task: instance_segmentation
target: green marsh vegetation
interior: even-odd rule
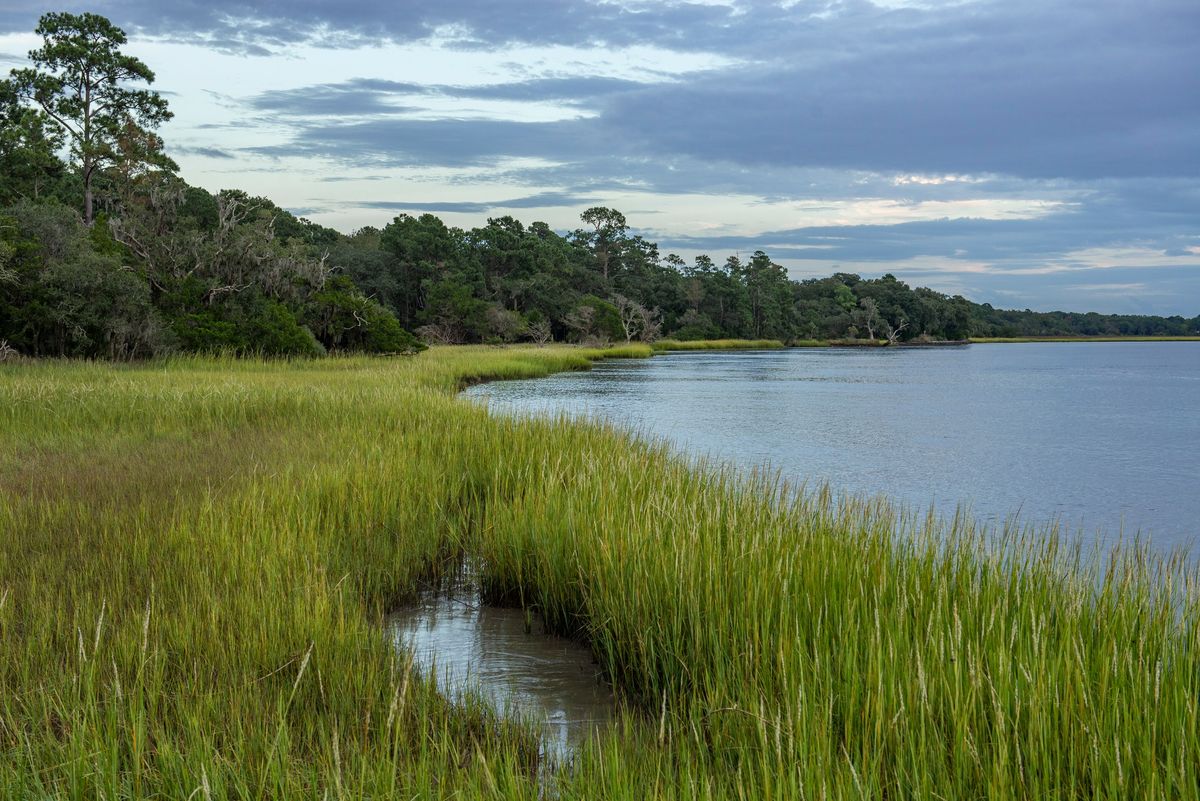
[[[668,339],[663,339],[653,342],[652,346],[655,351],[677,351],[777,349],[785,347],[784,343],[778,340],[750,340],[734,339],[712,340],[693,340],[687,341]]]
[[[565,798],[1189,798],[1200,790],[1200,648],[1196,572],[1182,556],[1160,558],[1141,547],[1090,555],[1046,532],[1013,529],[990,537],[961,517],[950,524],[901,514],[881,501],[794,492],[768,475],[744,476],[682,460],[665,447],[592,422],[495,417],[453,395],[467,383],[585,368],[598,356],[650,356],[637,344],[613,353],[569,348],[436,348],[412,358],[349,357],[289,362],[190,357],[130,366],[22,361],[0,369],[0,795],[11,798],[535,798],[545,792],[534,733],[473,702],[450,704],[383,635],[384,614],[414,596],[420,583],[471,558],[483,566],[483,589],[493,603],[523,598],[561,632],[585,639],[631,708],[624,721],[557,772],[552,791]]]

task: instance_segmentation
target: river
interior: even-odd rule
[[[672,353],[648,359],[602,362],[592,372],[560,374],[543,379],[499,382],[472,387],[464,393],[502,412],[572,414],[608,418],[647,436],[665,438],[686,454],[715,457],[746,469],[769,464],[788,480],[814,486],[827,483],[837,492],[884,494],[911,509],[952,513],[961,504],[984,523],[1000,523],[1018,513],[1021,523],[1044,525],[1053,521],[1086,538],[1148,535],[1158,551],[1191,544],[1200,529],[1200,342],[1124,343],[997,344],[921,349],[793,349],[777,351]]]

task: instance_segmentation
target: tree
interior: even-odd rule
[[[44,194],[49,184],[61,177],[64,166],[56,154],[62,144],[61,135],[52,121],[42,112],[24,105],[15,83],[7,80],[0,80],[0,173],[5,179],[0,185],[0,204],[7,205],[23,197],[38,199]]]
[[[900,338],[901,334],[909,325],[907,320],[901,319],[895,327],[889,322],[885,321],[885,329],[889,345],[896,345]]]
[[[645,341],[652,341],[658,338],[661,331],[661,314],[657,309],[653,310],[647,308],[638,302],[620,294],[615,294],[612,299],[612,303],[615,307],[619,316],[620,325],[625,337],[625,342],[631,342],[635,338]]]
[[[603,344],[616,340],[625,335],[617,308],[611,303],[594,296],[588,295],[582,297],[578,306],[568,313],[563,320],[565,327],[574,334],[579,342]]]
[[[511,343],[526,331],[526,323],[519,313],[493,305],[488,307],[485,313],[490,334],[489,339],[496,340],[503,343]]]
[[[336,276],[327,281],[325,286],[311,296],[306,304],[303,322],[328,351],[348,350],[381,353],[414,353],[426,347],[401,327],[394,314],[376,301],[363,296],[347,276]]]
[[[540,347],[541,347],[553,340],[552,329],[549,321],[545,319],[538,319],[527,324],[527,332],[531,340]]]
[[[601,270],[603,278],[607,281],[609,277],[609,265],[613,249],[623,240],[628,229],[626,218],[618,211],[605,207],[590,207],[581,214],[581,220],[594,227],[594,233],[590,236],[592,246]]]
[[[591,336],[595,323],[596,311],[594,307],[586,305],[580,305],[567,314],[563,321],[567,328],[573,332],[581,342]]]
[[[792,304],[791,284],[785,269],[771,260],[762,250],[755,252],[743,269],[743,273],[749,304],[752,334],[756,338],[769,338],[784,339],[791,337],[792,329],[788,317]]]
[[[869,298],[864,298],[859,301],[859,309],[856,310],[853,317],[856,323],[865,327],[868,333],[868,339],[875,340],[875,329],[880,323],[877,305],[873,299]]]
[[[84,226],[78,212],[56,202],[37,203],[25,199],[0,214],[0,298],[0,337],[22,352],[34,356],[102,357],[112,359],[142,358],[167,351],[172,343],[154,306],[146,282],[97,245],[93,232]]]
[[[643,307],[638,303],[623,295],[617,294],[611,299],[618,312],[622,329],[626,342],[631,342],[640,331],[640,327],[643,317]]]
[[[720,332],[707,315],[693,310],[688,310],[679,319],[678,326],[671,334],[671,338],[682,340],[695,340],[716,339],[720,338]]]
[[[172,117],[165,100],[153,90],[129,88],[132,82],[153,83],[155,75],[140,59],[124,54],[118,49],[128,41],[124,32],[104,17],[94,14],[49,13],[41,17],[36,33],[44,38],[43,47],[28,53],[35,68],[12,70],[12,81],[20,97],[35,103],[61,128],[70,141],[72,155],[79,163],[84,192],[84,221],[90,226],[94,218],[94,185],[99,173],[107,167],[122,162],[137,161],[173,167],[161,151],[161,142],[147,133]]]
[[[368,292],[378,292],[382,301],[393,309],[403,326],[412,328],[422,316],[428,317],[426,291],[430,283],[458,265],[458,236],[462,232],[448,228],[438,217],[428,214],[415,218],[405,214],[397,217],[379,233],[377,247],[390,258],[390,262],[377,266],[371,265],[372,269],[352,273],[352,277]],[[432,324],[440,321],[428,320]]]

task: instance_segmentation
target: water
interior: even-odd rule
[[[502,410],[600,415],[650,435],[665,437],[687,453],[714,456],[746,468],[770,463],[788,479],[813,485],[828,482],[835,491],[886,495],[915,510],[933,505],[947,514],[963,503],[983,522],[998,523],[1019,512],[1021,522],[1041,525],[1055,520],[1072,532],[1107,539],[1147,532],[1158,550],[1189,545],[1200,531],[1200,343],[1175,343],[1033,343],[929,349],[800,349],[781,351],[682,353],[598,364],[593,371],[475,386],[465,393]]]
[[[412,652],[416,669],[436,675],[453,697],[465,691],[479,692],[497,711],[520,715],[541,724],[543,754],[557,761],[565,761],[580,742],[614,719],[617,707],[612,689],[603,679],[586,646],[546,633],[541,618],[531,612],[529,632],[523,610],[482,605],[477,591],[468,586],[459,586],[447,591],[427,593],[418,605],[394,613],[389,622],[389,630],[396,642]]]

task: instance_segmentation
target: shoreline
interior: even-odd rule
[[[1043,337],[972,337],[956,340],[906,341],[890,344],[883,340],[794,340],[786,343],[779,340],[701,340],[691,341],[661,340],[650,344],[655,352],[677,352],[731,350],[854,349],[891,348],[904,349],[963,347],[976,344],[1094,343],[1146,342],[1200,342],[1200,336],[1093,336],[1089,337],[1047,336]]]
[[[971,344],[1018,344],[1041,343],[1070,343],[1141,342],[1200,342],[1200,336],[1099,336],[1089,337],[1048,336],[1044,337],[973,337],[968,339]]]

